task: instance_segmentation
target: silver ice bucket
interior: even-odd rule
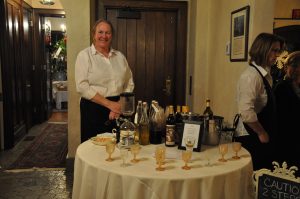
[[[213,120],[209,120],[209,121],[203,119],[204,123],[204,133],[202,141],[202,144],[215,146],[219,144],[220,138],[223,122],[224,117],[218,116],[213,116]]]

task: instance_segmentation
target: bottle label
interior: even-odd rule
[[[139,132],[140,136],[139,134],[140,144],[143,145],[147,145],[149,144],[150,132],[149,125],[145,125],[141,124],[139,126]]]
[[[135,131],[121,130],[120,133],[120,142],[122,146],[129,146],[133,144],[134,144],[134,137]]]
[[[166,140],[165,144],[168,145],[175,145],[175,125],[166,125]]]

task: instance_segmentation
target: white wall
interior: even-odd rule
[[[209,1],[201,0],[193,0],[197,8],[196,18],[194,24],[196,25],[195,30],[196,31],[195,38],[189,38],[189,44],[195,42],[195,52],[193,57],[189,57],[189,62],[194,63],[193,72],[193,76],[194,82],[193,87],[192,108],[194,112],[203,113],[206,98],[210,98],[212,108],[215,114],[225,117],[225,121],[232,122],[233,118],[237,111],[235,98],[237,81],[242,71],[246,68],[247,62],[230,62],[229,56],[225,54],[226,43],[230,40],[230,26],[231,12],[250,4],[250,13],[249,48],[254,38],[261,32],[272,32],[274,0],[229,0],[225,1],[213,0]]]
[[[61,0],[64,9],[66,14],[66,19],[68,35],[67,47],[68,55],[67,59],[68,89],[68,128],[68,157],[75,157],[76,148],[80,143],[80,121],[79,96],[76,91],[74,77],[74,69],[75,61],[76,57],[80,50],[85,48],[90,45],[90,6],[89,1],[76,0],[72,0],[72,4],[69,0]]]
[[[300,19],[295,20],[291,20],[292,16],[292,10],[295,9],[300,9],[300,1],[298,0],[286,0],[284,1],[280,0],[276,0],[275,9],[274,18],[287,18],[285,21],[284,19],[276,20],[274,22],[274,28],[277,28],[285,26],[296,25],[300,25]]]

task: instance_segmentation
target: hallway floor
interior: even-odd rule
[[[13,149],[5,151],[0,151],[0,199],[67,199],[71,198],[73,181],[73,167],[74,161],[68,159],[65,168],[57,168],[43,169],[37,168],[27,169],[5,170],[4,168],[12,163],[23,151],[29,145],[31,141],[29,138],[32,136],[37,136],[45,126],[47,122],[44,123],[39,125],[34,126],[29,132]],[[59,112],[54,112],[52,116],[48,121],[49,122],[67,122],[67,113]]]

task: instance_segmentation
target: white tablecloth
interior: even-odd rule
[[[228,154],[224,157],[229,159],[224,163],[217,161],[220,157],[217,146],[200,152],[193,152],[192,162],[188,164],[193,167],[190,171],[181,169],[184,163],[180,158],[180,150],[175,147],[167,147],[167,156],[171,155],[174,159],[167,159],[165,165],[166,171],[155,171],[156,163],[154,156],[153,156],[155,145],[142,146],[141,152],[138,156],[141,162],[133,164],[129,160],[133,158],[130,153],[128,160],[129,166],[125,167],[121,167],[120,151],[116,148],[112,156],[115,160],[111,162],[104,161],[107,156],[104,146],[99,146],[95,145],[90,141],[86,141],[80,145],[77,149],[74,168],[73,199],[137,199],[189,199],[194,198],[201,199],[244,199],[253,198],[253,188],[251,175],[253,171],[251,157],[245,149],[242,149],[240,153],[242,158],[238,160],[232,160],[233,152],[230,145]],[[209,157],[212,166],[207,166],[207,157]]]
[[[55,100],[56,104],[56,109],[61,109],[61,103],[63,102],[67,102],[68,100],[68,91],[67,81],[53,81],[52,84],[52,91],[53,99]]]
[[[63,102],[67,102],[68,100],[68,91],[56,91],[56,95],[55,99],[56,103],[56,109],[61,109],[61,103]]]

